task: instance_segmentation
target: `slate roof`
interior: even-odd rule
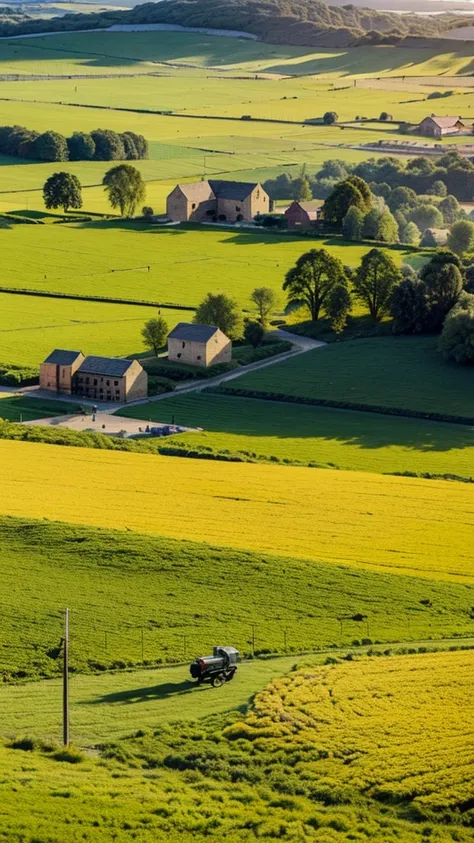
[[[200,182],[178,184],[178,186],[186,198],[190,201],[198,203],[215,199],[215,195],[208,181],[198,181]]]
[[[441,128],[451,128],[455,127],[458,122],[463,122],[459,116],[439,116],[431,115],[431,119]]]
[[[82,374],[91,374],[115,377],[123,377],[134,361],[129,359],[112,358],[97,356],[87,356],[77,371]]]
[[[215,326],[200,324],[184,323],[180,323],[168,334],[168,339],[177,339],[183,341],[198,342],[207,343],[215,334],[219,329]]]
[[[46,359],[44,362],[53,364],[66,366],[71,365],[76,361],[77,357],[83,353],[79,351],[74,351],[59,349],[55,349]]]
[[[258,183],[252,183],[218,180],[210,180],[209,185],[217,198],[242,201],[258,186]]]

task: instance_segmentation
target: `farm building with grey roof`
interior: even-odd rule
[[[171,362],[184,363],[195,366],[206,367],[222,363],[229,363],[232,358],[232,342],[218,327],[203,324],[187,323],[180,323],[168,334],[168,358]]]
[[[62,394],[73,394],[93,401],[122,403],[147,397],[148,389],[148,378],[140,363],[136,360],[95,356],[84,356],[83,352],[56,349],[40,365],[40,388]]]
[[[252,183],[220,180],[210,180],[191,183],[178,184],[167,197],[167,215],[170,220],[177,222],[210,222],[214,221],[229,222],[252,221],[256,215],[268,213],[271,208],[270,198],[260,183]]]

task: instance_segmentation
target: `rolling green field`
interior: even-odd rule
[[[244,375],[225,387],[232,390],[246,389],[261,393],[283,394],[295,398],[311,398],[378,406],[469,417],[474,417],[474,392],[472,386],[472,372],[469,367],[456,366],[445,361],[437,350],[437,339],[433,337],[378,337],[334,344],[305,353],[303,367],[299,357],[284,361],[280,365]]]
[[[210,454],[228,453],[254,456],[261,459],[310,463],[326,468],[387,473],[409,471],[418,473],[455,474],[466,477],[474,476],[474,439],[472,429],[465,426],[340,410],[203,393],[194,393],[170,398],[118,411],[117,415],[150,419],[161,422],[203,428],[202,432],[182,434],[166,440],[166,444],[181,448],[209,450]]]
[[[5,294],[0,294],[0,305],[3,317],[0,327],[0,362],[37,366],[55,348],[66,348],[82,350],[86,354],[125,356],[144,352],[144,348],[141,333],[145,321],[156,316],[157,308],[102,303]],[[191,319],[193,311],[181,311],[167,309],[161,311],[171,330],[178,322]],[[36,273],[40,276],[40,267],[49,265],[40,255],[31,253],[31,258],[35,263]],[[67,255],[60,254],[64,267],[64,279],[67,284]],[[78,276],[80,272],[81,257],[76,254]],[[14,252],[19,261],[24,254],[21,250]],[[94,283],[93,276],[90,282],[92,292]],[[32,278],[32,287],[37,286]]]
[[[74,403],[57,400],[39,399],[22,396],[3,394],[0,393],[0,418],[15,422],[20,420],[25,421],[63,415],[73,413],[80,409],[79,405],[74,405]]]
[[[349,645],[355,640],[413,640],[469,635],[473,625],[469,615],[474,589],[469,583],[441,582],[403,574],[396,576],[263,552],[255,553],[123,532],[39,521],[1,517],[0,572],[9,599],[0,619],[1,637],[0,674],[13,675],[19,670],[29,677],[56,675],[61,665],[46,654],[61,638],[61,612],[67,604],[71,611],[71,664],[75,670],[182,661],[208,650],[218,640],[232,641],[242,653],[302,651],[321,647]],[[15,729],[11,712],[9,721],[0,718],[10,731],[24,731],[31,722],[18,713],[20,726]]]
[[[212,227],[162,227],[138,223],[103,222],[29,226],[14,225],[4,233],[2,286],[6,287],[95,296],[115,297],[130,300],[182,305],[191,309],[199,304],[209,291],[221,290],[234,296],[243,308],[250,308],[249,295],[255,287],[264,284],[279,292],[281,309],[285,306],[285,297],[281,290],[285,274],[300,255],[310,247],[307,239],[266,233],[260,230],[252,231]],[[146,309],[83,302],[58,302],[58,319],[64,321],[65,309],[79,318],[83,307],[85,323],[98,312],[98,321],[144,320],[150,316]],[[316,240],[311,246],[326,248],[345,263],[357,266],[370,247],[366,245],[349,244],[337,238]],[[52,299],[20,303],[17,297],[7,297],[4,305],[12,312],[26,311],[24,327],[29,327],[36,311],[49,313],[54,305]],[[391,252],[399,264],[406,255],[402,248]],[[57,320],[52,309],[50,320],[38,323],[45,327]],[[167,310],[165,315],[171,323],[177,314]],[[135,351],[133,344],[124,351]]]

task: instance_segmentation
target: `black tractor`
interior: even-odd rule
[[[219,646],[213,648],[213,655],[199,657],[190,665],[190,671],[192,678],[196,680],[196,684],[209,683],[214,687],[219,687],[233,679],[236,671],[239,654],[237,650],[233,647],[227,647]]]

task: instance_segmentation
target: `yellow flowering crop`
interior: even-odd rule
[[[468,484],[296,467],[240,464],[84,449],[11,441],[0,441],[0,462],[2,478],[0,511],[4,514],[50,519],[152,533],[175,538],[203,541],[220,545],[440,578],[474,579],[472,568],[472,548],[474,544],[474,488]]]

